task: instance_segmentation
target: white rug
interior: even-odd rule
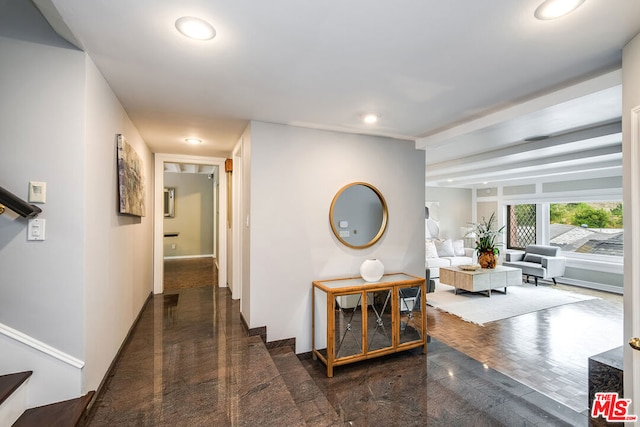
[[[508,287],[507,294],[500,292],[492,292],[490,299],[486,294],[461,292],[456,296],[453,287],[438,283],[435,292],[427,294],[427,305],[434,307],[462,318],[463,320],[482,325],[486,323],[521,315],[553,307],[598,298],[568,291],[560,290],[544,286],[525,285]]]

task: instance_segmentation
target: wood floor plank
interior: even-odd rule
[[[588,361],[589,357],[622,345],[623,299],[621,295],[565,285],[549,285],[541,282],[540,286],[551,286],[557,289],[587,294],[600,298],[556,307],[490,323],[481,326],[465,321],[455,316],[428,306],[427,313],[428,333],[434,338],[504,374],[509,376],[579,412],[588,409]],[[496,294],[491,297],[500,298],[503,294]]]

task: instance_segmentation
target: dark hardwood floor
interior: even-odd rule
[[[164,286],[165,292],[172,290],[217,285],[217,270],[215,266],[215,258],[206,258],[169,259],[164,261]]]
[[[88,424],[92,426],[129,425],[262,425],[376,426],[380,425],[439,426],[587,425],[587,360],[589,356],[619,345],[622,337],[622,296],[595,292],[601,299],[571,304],[479,326],[431,308],[427,309],[429,333],[433,338],[425,357],[418,349],[336,368],[334,378],[327,378],[324,364],[310,358],[300,360],[303,369],[292,370],[297,358],[288,358],[287,367],[281,372],[258,337],[247,337],[241,325],[238,301],[231,300],[227,289],[209,285],[217,281],[212,259],[193,260],[191,268],[182,260],[166,264],[167,293],[154,296],[146,306],[100,396]],[[313,423],[309,421],[309,407],[315,408]]]
[[[595,296],[600,298],[556,307],[479,326],[428,306],[427,320],[429,335],[484,364],[580,412],[588,409],[588,357],[622,345],[623,341],[623,296],[566,285],[541,282],[540,286],[547,286]]]

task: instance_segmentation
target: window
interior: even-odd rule
[[[554,246],[558,246],[565,252],[571,252],[585,254],[623,257],[623,217],[622,202],[615,201],[613,202],[589,202],[567,203],[553,203],[549,205],[549,243]]]
[[[507,224],[507,248],[512,249],[523,249],[528,245],[536,243],[536,236],[537,232],[536,225],[536,204],[522,204],[518,205],[507,205],[507,215],[508,219]]]

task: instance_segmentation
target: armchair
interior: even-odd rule
[[[550,279],[556,284],[555,278],[563,275],[565,271],[566,261],[565,257],[559,256],[560,252],[560,248],[552,246],[542,245],[530,245],[525,248],[525,251],[511,252],[506,253],[503,265],[512,267],[521,268],[523,276],[527,276],[527,283],[530,276],[534,276],[535,285],[538,286],[538,278],[543,279]]]

